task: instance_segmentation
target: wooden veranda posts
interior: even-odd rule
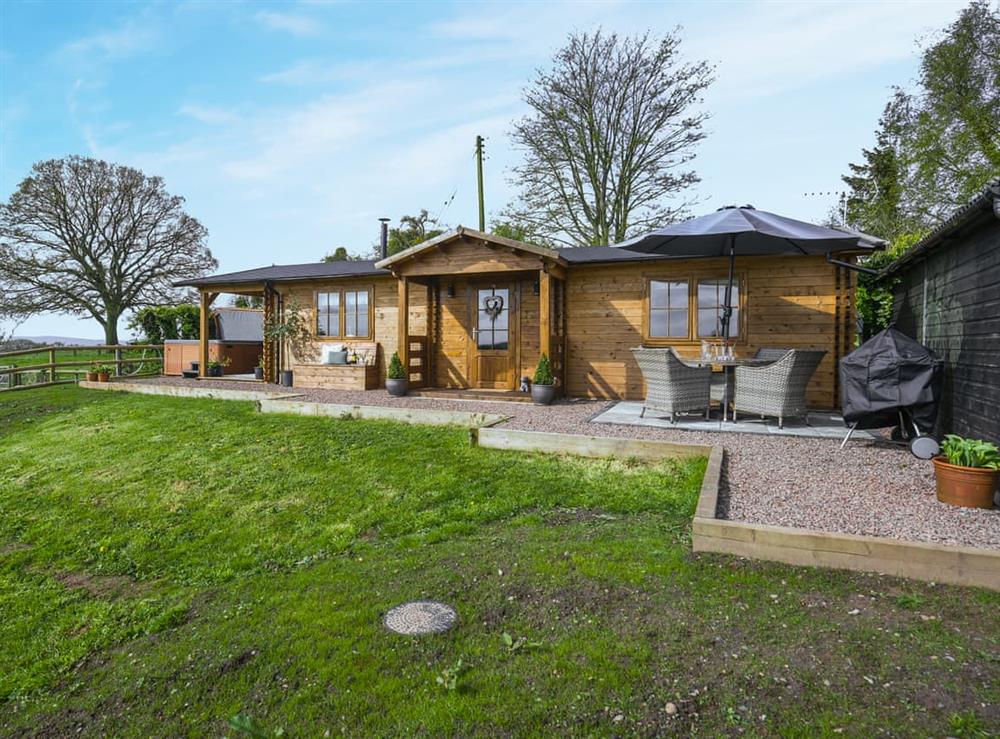
[[[410,285],[409,280],[405,275],[398,278],[398,333],[397,350],[401,363],[409,374],[409,295]]]
[[[210,334],[209,325],[210,313],[211,305],[219,294],[206,291],[200,291],[200,313],[199,336],[199,377],[208,377],[209,347]]]
[[[277,294],[271,283],[265,283],[263,295],[263,325],[264,329],[262,355],[262,368],[265,382],[272,383],[278,383],[278,375],[276,342],[269,337],[269,328],[273,323],[276,317],[276,298]]]
[[[552,278],[546,270],[542,269],[539,274],[539,315],[540,323],[539,327],[540,353],[545,355],[552,359],[552,348],[551,344],[552,332]]]

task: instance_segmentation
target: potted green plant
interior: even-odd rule
[[[221,360],[211,360],[206,364],[207,376],[212,377],[222,377],[224,368],[230,364],[230,359],[227,357]]]
[[[408,386],[408,378],[406,370],[403,365],[398,354],[394,352],[392,356],[387,370],[386,389],[389,394],[398,397],[402,397],[407,394]]]
[[[981,508],[992,508],[1000,474],[1000,452],[995,444],[980,440],[964,438],[954,434],[946,436],[941,446],[942,454],[932,460],[935,469],[937,498],[942,502],[957,506]]]
[[[111,373],[114,371],[114,367],[104,364],[97,366],[96,370],[98,382],[109,382]]]
[[[263,376],[262,356],[259,356],[255,365],[253,369],[254,375],[255,380],[263,380],[264,374]]]
[[[312,337],[306,312],[292,299],[285,307],[283,319],[273,318],[265,325],[264,332],[266,338],[278,342],[287,342],[293,349],[297,353],[301,351],[304,344]],[[293,384],[293,370],[283,368],[280,372],[280,384],[290,388]]]
[[[550,405],[554,400],[556,396],[556,389],[554,377],[551,368],[550,361],[546,353],[542,353],[539,359],[533,378],[531,390],[532,399],[535,404],[544,405]]]
[[[94,382],[98,381],[98,366],[95,362],[86,372],[86,382]]]

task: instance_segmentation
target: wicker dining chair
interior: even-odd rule
[[[676,413],[688,411],[704,411],[707,420],[710,412],[711,368],[694,366],[684,363],[672,348],[634,348],[632,351],[638,363],[646,384],[647,392],[640,417],[644,416],[647,410],[669,413],[671,423],[675,422]]]
[[[755,359],[759,359],[771,361],[775,361],[781,358],[791,350],[786,348],[762,347],[757,350],[754,356]]]
[[[735,371],[735,396],[733,406],[733,421],[737,421],[737,412],[777,417],[779,428],[783,428],[783,422],[786,417],[802,416],[806,415],[805,391],[810,379],[826,353],[822,350],[787,350],[783,356],[770,364],[758,367],[746,366],[737,367]]]

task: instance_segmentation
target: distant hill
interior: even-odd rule
[[[94,346],[103,344],[105,341],[98,339],[90,339],[45,335],[39,336],[20,336],[14,337],[13,341],[21,340],[25,340],[40,344],[47,345],[61,344],[67,346]]]

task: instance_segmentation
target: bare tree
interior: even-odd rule
[[[677,31],[657,40],[648,35],[622,38],[598,33],[569,36],[568,44],[555,55],[552,70],[539,73],[522,95],[534,112],[515,123],[511,139],[526,154],[523,164],[513,168],[511,181],[519,190],[519,199],[502,214],[538,240],[569,245],[600,245],[618,242],[635,233],[676,220],[691,202],[673,200],[700,178],[686,166],[695,155],[696,145],[706,136],[702,129],[708,113],[696,110],[701,95],[713,80],[714,68],[704,61],[686,65],[679,59]]]
[[[117,323],[124,311],[142,306],[176,302],[183,296],[172,287],[172,282],[199,276],[218,266],[205,244],[207,229],[182,210],[183,198],[167,194],[159,177],[148,177],[136,169],[89,158],[76,157],[38,162],[0,210],[0,291],[5,296],[0,312],[19,317],[49,311],[94,317],[104,328],[107,344],[118,343]]]

